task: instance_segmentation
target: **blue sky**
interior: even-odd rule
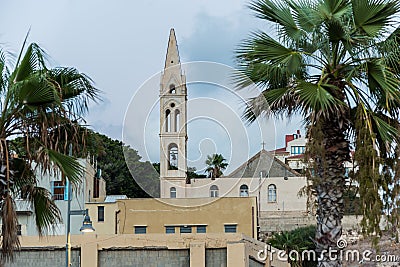
[[[61,0],[55,1],[7,0],[2,2],[2,8],[0,42],[5,49],[15,52],[19,50],[26,33],[31,28],[29,41],[38,43],[51,55],[54,65],[73,66],[90,76],[95,82],[97,87],[103,91],[103,101],[100,105],[92,104],[90,113],[86,118],[88,123],[94,130],[116,139],[121,139],[125,113],[132,98],[137,91],[147,80],[160,71],[164,64],[168,38],[170,28],[175,28],[181,58],[181,62],[200,61],[212,61],[234,67],[234,50],[242,39],[246,37],[250,32],[258,29],[269,30],[263,22],[254,18],[246,5],[247,1],[237,0],[218,0],[189,1],[177,0],[163,1],[159,0],[145,1]],[[233,143],[227,142],[226,133],[214,131],[202,131],[198,129],[219,128],[197,120],[189,126],[188,157],[193,165],[200,168],[205,155],[215,152],[229,154]],[[188,85],[189,98],[210,97],[226,102],[228,106],[237,106],[228,100],[223,91],[219,90],[212,86],[204,86]],[[275,125],[277,137],[267,145],[271,149],[282,146],[284,141],[284,134],[293,132],[302,125],[297,118],[290,121],[275,121]],[[130,143],[146,159],[158,161],[158,144],[143,148],[139,143],[144,140],[137,140]],[[155,140],[158,136],[158,121],[157,112],[153,112],[149,124],[148,138]],[[250,155],[254,154],[261,148],[260,139],[250,137],[247,150]],[[231,162],[231,170],[242,162],[238,159]],[[201,109],[193,104],[193,114],[201,114]],[[158,93],[159,88],[155,86],[153,90]],[[216,107],[215,114],[220,111]],[[144,132],[140,127],[137,131]]]

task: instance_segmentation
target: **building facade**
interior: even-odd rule
[[[180,234],[201,234],[212,233],[216,234],[231,233],[242,233],[251,238],[257,238],[257,203],[255,197],[244,198],[236,197],[234,198],[222,198],[210,200],[209,198],[185,198],[163,199],[152,198],[132,199],[120,199],[113,202],[108,202],[87,203],[86,206],[89,210],[96,233],[101,234]]]
[[[66,229],[68,198],[71,198],[71,210],[80,210],[85,209],[85,202],[96,202],[103,201],[106,195],[105,186],[105,181],[100,177],[92,164],[86,159],[79,159],[79,162],[82,166],[84,170],[82,181],[77,187],[72,189],[72,193],[70,197],[66,189],[66,185],[60,175],[55,175],[49,174],[43,175],[38,169],[35,174],[38,178],[38,186],[42,187],[50,191],[55,202],[60,211],[62,218],[62,222],[54,226],[50,234],[59,235],[66,235]],[[25,236],[34,236],[38,235],[35,222],[35,219],[32,208],[27,200],[19,197],[15,198],[17,218],[20,230],[18,234]],[[83,216],[71,216],[71,234],[80,234],[80,229],[83,220]]]

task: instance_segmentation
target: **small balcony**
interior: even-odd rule
[[[27,200],[23,199],[17,199],[15,200],[16,208],[16,212],[20,214],[26,214],[31,215],[33,212],[33,210],[30,204]]]

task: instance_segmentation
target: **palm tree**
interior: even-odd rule
[[[291,116],[299,113],[304,119],[308,136],[307,154],[314,166],[312,182],[317,202],[317,227],[315,240],[317,253],[330,248],[338,249],[336,244],[342,233],[343,201],[343,194],[346,183],[344,163],[350,160],[350,148],[355,149],[355,161],[359,167],[357,175],[362,206],[363,225],[366,232],[380,234],[379,223],[381,215],[382,203],[378,190],[387,188],[383,183],[379,173],[381,160],[393,154],[394,145],[399,143],[398,130],[400,107],[400,33],[399,22],[395,18],[400,12],[400,3],[396,0],[319,0],[289,1],[253,0],[249,6],[255,13],[258,18],[265,20],[270,28],[278,32],[274,35],[259,31],[253,33],[240,46],[236,52],[241,76],[235,76],[239,89],[254,83],[263,90],[258,97],[249,100],[244,116],[250,123],[260,116]],[[318,266],[341,266],[341,260],[328,259],[325,253],[320,261]]]
[[[286,231],[274,234],[267,242],[277,249],[284,250],[286,254],[285,256],[290,264],[293,266],[305,266],[316,266],[316,262],[312,254],[310,254],[309,258],[302,258],[301,256],[305,250],[309,251],[313,251],[315,249],[315,245],[312,240],[312,234],[315,233],[315,228],[314,224],[309,226],[301,227],[290,231]]]
[[[3,50],[0,50],[0,173],[0,192],[1,196],[0,205],[2,226],[1,237],[1,260],[12,260],[14,250],[19,247],[19,240],[17,234],[17,227],[18,223],[14,198],[21,194],[30,203],[35,215],[37,229],[40,235],[44,234],[61,220],[60,212],[55,204],[49,191],[37,185],[38,178],[35,174],[61,175],[75,185],[80,181],[83,169],[74,157],[67,156],[68,144],[73,144],[75,149],[85,140],[86,131],[78,124],[83,121],[82,116],[87,112],[89,102],[98,99],[99,91],[93,86],[93,82],[85,75],[72,68],[63,67],[51,68],[47,66],[47,55],[37,44],[33,43],[28,46],[25,38],[23,46],[14,66],[8,60],[9,54]],[[16,155],[16,151],[22,144],[24,152],[22,156]],[[17,136],[20,143],[14,147],[14,141]]]
[[[225,161],[227,160],[220,154],[214,154],[212,155],[208,155],[207,158],[206,162],[205,162],[207,166],[206,171],[208,173],[208,177],[214,179],[219,177],[222,176],[223,172],[223,170],[225,170],[228,165]]]

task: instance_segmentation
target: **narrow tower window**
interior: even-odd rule
[[[168,109],[167,108],[165,115],[165,130],[166,132],[170,132],[171,130],[171,111]]]
[[[176,144],[170,144],[169,147],[168,151],[169,159],[168,169],[170,170],[174,170],[178,169],[178,148]]]
[[[174,129],[176,133],[177,131],[178,133],[179,129],[180,123],[179,125],[180,119],[180,112],[179,110],[175,110],[175,125]]]
[[[176,94],[176,89],[174,84],[171,84],[170,87],[170,92],[169,90],[170,94]]]

